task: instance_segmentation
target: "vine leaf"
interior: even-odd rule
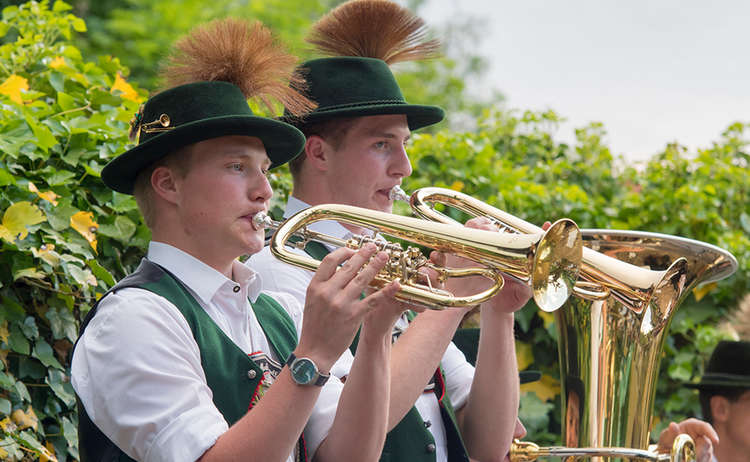
[[[46,218],[39,208],[27,201],[22,201],[12,205],[5,211],[0,228],[0,237],[11,243],[17,239],[22,241],[28,234],[27,226],[31,226],[46,221]]]
[[[79,211],[70,217],[70,226],[80,233],[90,244],[96,253],[97,240],[96,237],[96,232],[100,226],[93,220],[93,213],[89,212]]]
[[[6,79],[0,86],[0,93],[9,96],[12,101],[18,104],[23,104],[22,92],[28,91],[29,88],[27,79],[23,77],[13,74]]]

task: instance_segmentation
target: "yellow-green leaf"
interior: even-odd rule
[[[124,80],[120,74],[115,75],[115,81],[110,91],[111,93],[116,94],[115,89],[122,93],[120,95],[123,99],[127,99],[136,102],[141,101],[137,93],[133,87]]]
[[[0,326],[0,341],[7,343],[9,335],[8,325],[8,321],[3,321],[3,322]]]
[[[16,239],[22,240],[28,235],[28,231],[26,227],[46,221],[46,218],[39,208],[27,201],[22,201],[12,205],[5,211],[2,222],[2,229],[0,229],[0,237],[12,242]]]
[[[13,276],[15,281],[21,278],[44,279],[47,275],[43,272],[39,271],[35,267],[31,267],[15,271]]]
[[[0,93],[9,96],[11,100],[19,104],[23,104],[22,91],[28,91],[28,81],[23,77],[13,74],[6,79],[0,86]]]
[[[18,409],[11,414],[11,418],[21,431],[22,430],[27,428],[31,428],[36,431],[38,424],[38,419],[32,407],[28,406],[26,413],[22,409]]]
[[[534,362],[534,357],[531,345],[517,341],[515,343],[518,370],[524,370],[530,366]]]
[[[560,393],[560,386],[559,381],[547,375],[542,375],[541,379],[537,381],[521,385],[520,389],[521,393],[530,392],[534,393],[543,401],[552,401],[556,395]]]
[[[49,63],[49,67],[56,69],[56,70],[67,66],[67,64],[65,60],[62,56],[57,56]]]
[[[703,297],[719,285],[715,282],[702,285],[693,289],[693,293],[696,301],[700,301]]]
[[[43,260],[49,264],[54,267],[58,265],[60,261],[60,255],[54,251],[54,244],[43,244],[39,249],[33,248],[31,250],[34,257],[39,258]]]
[[[99,226],[93,219],[93,214],[89,212],[80,211],[71,216],[70,221],[70,226],[80,233],[90,244],[92,248],[96,251],[97,240],[96,237],[96,232]]]
[[[29,187],[28,185],[30,191],[35,193],[39,197],[46,200],[54,205],[58,204],[57,200],[60,196],[52,191],[40,192],[34,184],[33,182],[29,182]]]

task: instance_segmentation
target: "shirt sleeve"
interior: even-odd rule
[[[100,303],[97,313],[78,342],[72,361],[72,384],[91,419],[101,431],[130,457],[145,461],[195,461],[228,429],[228,424],[215,406],[201,365],[199,348],[185,319],[176,307],[162,297],[142,289],[128,288],[109,295]]]
[[[466,359],[463,353],[451,341],[442,359],[441,363],[446,379],[446,390],[451,401],[453,408],[457,410],[465,405],[471,390],[475,369]]]

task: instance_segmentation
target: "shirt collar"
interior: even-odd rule
[[[352,233],[338,222],[330,220],[325,220],[312,223],[307,226],[310,230],[328,235],[340,239],[347,239],[351,237]],[[299,212],[312,206],[299,199],[293,196],[289,196],[284,214],[284,220]]]
[[[217,291],[225,284],[239,285],[242,291],[247,291],[248,297],[254,301],[260,293],[261,283],[257,273],[237,260],[233,261],[232,268],[234,280],[229,279],[221,273],[193,256],[175,247],[165,243],[154,241],[150,241],[147,259],[161,266],[171,273],[176,277],[192,291],[205,303],[210,303]]]

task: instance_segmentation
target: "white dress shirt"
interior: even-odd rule
[[[246,264],[256,272],[262,274],[262,289],[275,292],[285,292],[295,297],[300,305],[304,306],[307,288],[313,276],[313,272],[281,262],[271,254],[268,245],[262,251],[250,257]],[[451,342],[441,361],[441,365],[445,373],[446,391],[455,410],[459,410],[466,402],[470,391],[475,368],[467,362],[462,352]],[[418,399],[415,405],[425,422],[430,421],[429,429],[435,440],[437,462],[447,461],[447,445],[445,429],[442,422],[438,400],[434,392],[426,391]],[[342,239],[348,239],[352,234],[337,221],[319,221],[308,225],[308,229]],[[331,373],[339,378],[347,376],[353,360],[351,352],[347,350],[333,367]],[[285,208],[284,219],[310,206],[291,195]],[[396,324],[396,329],[405,330],[409,324],[403,316]]]
[[[105,297],[77,345],[72,361],[72,384],[91,419],[101,431],[130,457],[144,461],[194,461],[201,457],[228,428],[228,424],[214,404],[201,363],[199,347],[185,318],[176,306],[162,297],[144,289],[126,288]],[[224,333],[247,354],[262,352],[280,363],[267,340],[247,299],[256,300],[261,291],[261,277],[237,260],[232,267],[234,281],[179,249],[163,243],[150,242],[147,259],[167,269],[178,278]],[[333,377],[324,387],[305,430],[305,440],[311,457],[330,429],[343,384]],[[295,324],[298,337],[302,326],[302,306],[288,294],[268,293],[287,310]]]

